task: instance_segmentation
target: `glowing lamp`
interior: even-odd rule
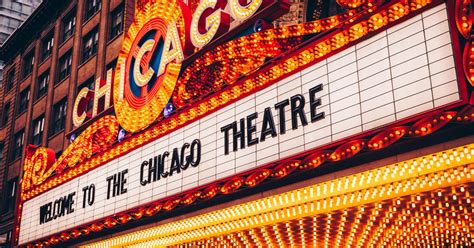
[[[150,216],[152,216],[159,212],[162,208],[162,204],[160,203],[155,203],[157,204],[153,204],[153,205],[146,209],[145,214],[145,215]]]
[[[66,241],[70,239],[70,236],[65,232],[64,232],[60,234],[60,238],[62,241]]]
[[[271,24],[266,21],[262,19],[258,19],[255,23],[253,27],[254,31],[256,32],[260,32],[268,29],[274,27]]]
[[[408,129],[408,127],[400,126],[402,127],[394,127],[384,131],[378,134],[369,140],[367,145],[369,150],[378,150],[386,147],[389,146],[394,143],[400,139],[407,133]]]
[[[277,166],[274,170],[272,176],[277,178],[281,178],[286,176],[295,170],[301,163],[301,161],[297,160],[290,160],[292,161],[288,161]]]
[[[126,134],[126,131],[124,129],[120,129],[118,133],[118,134],[117,138],[118,142],[122,142],[125,138]]]
[[[130,213],[131,217],[135,220],[137,220],[143,217],[144,213],[146,210],[146,209],[142,207]]]
[[[213,198],[218,193],[219,189],[220,188],[216,185],[212,185],[203,190],[201,195],[200,198],[205,200]]]
[[[73,229],[75,230],[72,230],[70,234],[72,236],[70,237],[76,238],[80,236],[81,234],[81,232],[77,229]]]
[[[329,160],[333,162],[335,162],[352,157],[353,156],[360,152],[365,146],[365,142],[362,140],[354,140],[344,144],[339,147],[329,156]]]
[[[165,107],[163,111],[164,116],[167,118],[170,116],[173,111],[174,108],[172,103],[170,103],[172,102],[168,103]]]
[[[447,111],[449,112],[444,112],[436,115],[425,118],[413,124],[412,128],[409,132],[409,136],[410,135],[414,137],[421,137],[432,133],[438,130],[447,124],[455,117],[456,113],[457,112],[451,111]]]
[[[81,228],[80,231],[82,235],[88,235],[91,231],[92,230],[88,227],[83,227],[85,228]]]
[[[163,210],[168,211],[172,210],[173,209],[180,203],[180,199],[173,199],[166,201],[163,205]]]
[[[104,228],[104,224],[103,224],[99,222],[97,223],[93,223],[90,227],[91,230],[95,232],[99,232],[100,231]]]
[[[455,20],[458,31],[462,34],[464,38],[468,38],[471,31],[474,19],[474,13],[471,0],[457,0],[456,2],[455,13]]]
[[[243,181],[243,179],[239,177],[234,177],[236,178],[233,178],[224,184],[221,188],[221,193],[225,194],[229,194],[234,192],[239,189],[242,185]]]
[[[116,225],[117,225],[118,222],[115,219],[111,218],[107,218],[104,222],[104,226],[108,228],[112,228]]]
[[[181,204],[184,205],[189,205],[196,201],[201,195],[201,193],[200,191],[196,191],[196,192],[189,193],[184,196],[181,201]]]
[[[246,186],[251,187],[253,187],[257,185],[266,179],[271,175],[271,170],[265,169],[263,169],[253,173],[246,178],[244,182]]]
[[[318,151],[314,153],[305,158],[299,167],[299,169],[304,170],[312,169],[316,168],[322,164],[326,161],[330,154],[330,152],[328,151]]]

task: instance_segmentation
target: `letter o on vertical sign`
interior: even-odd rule
[[[150,1],[136,13],[136,16],[124,38],[123,44],[119,54],[113,86],[114,109],[120,125],[129,132],[136,132],[144,129],[154,122],[169,101],[172,94],[181,69],[181,63],[184,58],[182,46],[185,42],[185,25],[182,10],[176,0],[166,0],[157,2]]]

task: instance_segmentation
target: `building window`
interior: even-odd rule
[[[92,56],[97,52],[98,40],[98,30],[96,27],[95,29],[91,31],[84,37],[83,42],[83,56],[82,60],[83,62],[90,58]]]
[[[15,70],[13,69],[11,69],[8,73],[7,75],[5,87],[5,92],[7,92],[11,90],[13,88],[14,84]]]
[[[41,56],[41,61],[43,61],[50,56],[51,56],[53,48],[54,38],[54,31],[52,31],[47,35],[46,35],[42,41]]]
[[[27,89],[23,90],[20,94],[18,105],[17,114],[20,114],[26,111],[28,107],[28,104],[30,96],[30,91],[28,87]]]
[[[58,82],[62,81],[64,79],[70,75],[71,71],[72,58],[72,54],[71,51],[69,51],[59,59],[59,78]]]
[[[8,122],[9,115],[10,109],[10,102],[9,102],[5,104],[3,110],[2,117],[0,125],[0,127],[4,127]]]
[[[69,37],[71,37],[74,33],[76,22],[76,13],[75,15],[76,10],[75,9],[68,13],[64,18],[62,21],[62,42],[66,41]]]
[[[14,137],[12,149],[11,158],[10,160],[11,162],[21,158],[23,149],[24,139],[24,130],[21,130],[15,134]]]
[[[85,19],[86,21],[92,17],[96,12],[100,10],[101,6],[101,0],[86,0],[85,17]]]
[[[49,82],[49,70],[40,75],[40,76],[38,79],[37,84],[37,88],[36,95],[35,99],[38,99],[45,95],[47,92],[47,90]]]
[[[32,144],[37,145],[41,145],[42,141],[44,126],[44,114],[33,121],[33,129]]]
[[[78,87],[78,92],[84,88],[88,88],[89,90],[93,91],[95,87],[95,82],[94,77],[91,77],[83,83]],[[88,113],[92,114],[93,104],[93,100],[90,100],[87,104],[86,113]]]
[[[14,178],[14,179],[8,181],[6,186],[5,188],[4,197],[5,195],[4,208],[4,213],[10,212],[14,210],[14,207],[16,202],[17,182],[18,178]]]
[[[0,247],[5,248],[10,248],[11,246],[10,247],[12,233],[13,232],[10,231],[0,234]]]
[[[4,144],[2,141],[0,144],[0,165],[3,165],[3,156],[4,148]]]
[[[23,77],[25,77],[31,74],[33,68],[34,62],[34,56],[33,51],[32,51],[24,57],[23,64]]]
[[[110,24],[111,22],[110,33],[109,38],[112,39],[114,38],[121,33],[122,33],[123,29],[123,5],[121,5],[115,9],[111,14],[111,19]]]
[[[57,133],[65,128],[66,116],[67,104],[67,100],[65,97],[64,99],[60,101],[53,106],[52,120],[51,121],[50,135],[56,134]]]

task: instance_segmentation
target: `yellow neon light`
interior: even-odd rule
[[[471,201],[469,192],[464,185],[472,186],[474,173],[474,144],[468,145],[359,173],[310,186],[204,214],[123,235],[117,237],[83,246],[84,247],[143,247],[166,246],[181,244],[189,242],[190,246],[204,244],[212,240],[217,245],[226,238],[231,239],[230,235],[234,235],[234,239],[241,233],[250,233],[263,228],[267,231],[283,223],[293,223],[297,218],[301,221],[324,215],[329,216],[336,211],[341,214],[351,210],[357,209],[359,216],[350,222],[356,229],[376,224],[370,216],[364,220],[368,222],[364,224],[360,215],[364,210],[364,205],[377,206],[389,200],[396,208],[399,204],[400,199],[416,199],[413,208],[426,206],[432,194],[443,194],[441,189],[451,187],[450,192],[462,191],[464,199]],[[371,239],[367,232],[360,232],[362,237],[358,241],[354,233],[347,238],[346,242],[356,242],[360,243],[361,239]],[[426,216],[438,216],[438,213],[424,213],[425,217],[419,216],[420,221],[440,223],[430,219]],[[398,231],[385,226],[386,233],[381,235],[381,240],[392,232]],[[458,224],[474,228],[469,220]],[[388,216],[401,212],[396,210],[385,212]],[[331,241],[342,240],[341,234],[337,237],[330,237]],[[470,218],[472,212],[467,215],[460,215],[456,218]],[[459,202],[460,206],[470,206],[470,202]],[[427,195],[426,202],[418,199],[422,195]],[[384,231],[383,223],[378,226],[380,232]],[[402,219],[411,214],[403,212]],[[455,210],[454,214],[466,212]],[[450,209],[449,205],[440,209]],[[383,211],[380,208],[372,211]],[[223,237],[219,241],[216,237]],[[405,227],[402,221],[400,225]]]

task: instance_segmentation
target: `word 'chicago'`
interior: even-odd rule
[[[143,187],[148,184],[173,175],[175,173],[179,173],[187,169],[191,166],[193,167],[197,167],[201,160],[201,143],[199,139],[196,139],[191,142],[191,144],[185,143],[179,148],[174,148],[171,154],[167,151],[163,153],[143,161],[141,165],[140,172],[140,183]],[[170,161],[170,166],[165,166],[167,160]],[[168,159],[170,156],[171,160]]]

